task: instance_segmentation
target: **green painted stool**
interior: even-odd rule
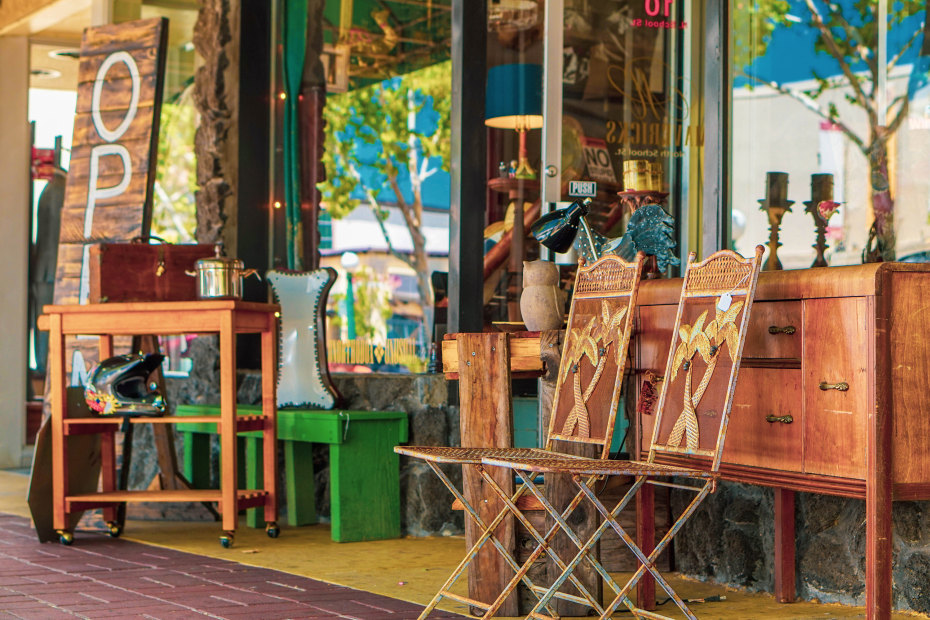
[[[293,526],[317,523],[311,443],[329,444],[330,467],[331,537],[335,542],[349,542],[400,537],[399,456],[393,452],[394,446],[406,442],[408,433],[407,414],[402,412],[283,409],[277,411],[277,438],[284,442],[286,493],[288,523]],[[216,434],[216,424],[211,422],[177,423],[184,442],[184,474],[196,489],[209,486],[210,457],[209,434]],[[244,447],[245,458],[239,460],[239,474],[245,488],[259,488],[262,479],[261,436],[259,432],[239,433],[240,448]],[[175,413],[179,416],[219,415],[219,405],[179,405]],[[249,509],[246,518],[249,526],[262,528],[257,510]],[[240,405],[236,409],[239,415],[261,414],[261,407]]]

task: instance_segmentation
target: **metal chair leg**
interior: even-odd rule
[[[491,605],[452,593],[449,589],[465,571],[480,549],[489,541],[498,551],[510,567],[518,574],[519,578],[537,597],[547,589],[535,585],[525,574],[520,572],[521,567],[509,552],[493,533],[509,512],[508,508],[502,509],[491,523],[486,525],[478,513],[449,479],[435,463],[427,460],[427,463],[453,495],[461,502],[465,511],[481,530],[481,534],[459,564],[421,614],[419,620],[426,619],[442,598],[450,598],[470,606],[486,609],[483,618],[491,618],[507,596],[500,597]],[[514,503],[526,492],[527,487],[525,482],[515,492],[512,498],[505,500]],[[483,469],[478,466],[483,475],[487,477]],[[558,617],[553,610],[553,618]]]
[[[690,489],[697,493],[695,497],[647,557],[613,517],[609,517],[606,508],[601,504],[598,508],[605,517],[605,521],[618,533],[640,562],[640,566],[628,582],[607,607],[602,618],[609,618],[611,613],[623,602],[629,607],[628,600],[623,600],[648,571],[688,618],[696,618],[681,598],[655,568],[655,561],[711,490],[712,482],[706,482],[703,486]],[[633,613],[639,613],[645,610],[637,610]]]
[[[537,607],[548,604],[552,597],[565,596],[557,591],[564,585],[565,581],[573,579],[573,571],[584,559],[588,560],[606,583],[617,593],[621,587],[612,579],[602,564],[589,555],[606,527],[603,523],[595,531],[586,543],[582,543],[566,521],[568,513],[559,514],[547,499],[536,488],[531,490],[556,523],[553,528],[559,527],[580,550],[568,565],[560,564],[563,572],[550,586],[549,590],[537,604]],[[587,493],[593,495],[590,486],[598,476],[590,476],[585,482],[578,476],[572,476],[577,487],[586,489],[578,493],[569,507],[574,508]],[[636,493],[631,489],[618,503],[616,510],[618,514]],[[591,607],[602,614],[606,611],[598,604]],[[537,610],[533,608],[531,615]],[[520,472],[527,476],[526,472]]]
[[[575,509],[583,498],[579,492],[561,514],[549,503],[531,483],[524,482],[524,486],[543,503],[544,507],[558,522],[550,528],[544,536],[539,533],[516,505],[490,476],[485,475],[485,480],[505,503],[510,511],[536,540],[537,547],[523,565],[496,603],[502,602],[518,579],[527,572],[535,561],[545,552],[556,564],[561,569],[565,570],[566,564],[550,546],[550,542],[560,528],[559,523],[565,524],[565,520]],[[582,597],[557,592],[551,595],[552,589],[538,589],[546,594],[545,600],[541,599],[527,617],[544,618],[540,611],[544,607],[553,613],[548,604],[552,597],[556,597],[591,607],[601,613],[603,609],[599,602],[574,575],[569,574],[565,577],[582,593]],[[533,479],[531,475],[517,470],[517,474],[521,476],[524,481]],[[600,565],[595,562],[603,577],[610,578]],[[576,537],[572,539],[580,546],[580,542]],[[573,535],[569,529],[569,536]],[[590,480],[593,484],[594,477]],[[566,525],[560,527],[566,529]]]
[[[556,560],[563,571],[527,617],[537,617],[537,612],[549,603],[554,596],[565,596],[557,591],[568,581],[574,584],[572,573],[586,558],[617,595],[606,608],[594,607],[601,614],[601,618],[608,618],[622,603],[636,616],[648,618],[665,618],[666,616],[638,608],[630,600],[629,595],[640,579],[648,572],[671,598],[687,618],[696,618],[689,608],[655,567],[655,561],[710,491],[714,483],[707,481],[700,487],[681,486],[683,488],[695,492],[696,496],[648,556],[642,550],[618,522],[617,517],[647,481],[648,476],[639,476],[629,490],[610,510],[598,499],[591,486],[596,477],[592,476],[585,479],[578,473],[571,478],[580,491],[567,510],[560,514],[537,488],[533,487],[529,489],[556,522],[552,529],[561,528],[580,550],[568,565]],[[640,565],[626,584],[622,588],[612,580],[600,563],[589,555],[607,529],[613,529],[638,560]],[[572,530],[566,519],[582,498],[588,499],[604,519],[584,544]],[[539,548],[547,546],[552,530],[543,538],[536,535]],[[519,519],[523,516],[513,504],[510,508]],[[531,472],[517,471],[521,476],[529,476]]]

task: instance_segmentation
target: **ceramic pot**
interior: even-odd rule
[[[559,288],[559,270],[557,264],[547,261],[537,260],[535,261],[524,261],[523,282],[523,289],[520,301],[520,307],[523,320],[527,330],[532,331],[538,331],[561,328],[564,318],[564,293]]]

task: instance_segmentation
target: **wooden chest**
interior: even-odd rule
[[[196,278],[184,273],[188,271],[193,272],[197,259],[214,257],[214,245],[125,243],[110,243],[90,245],[89,282],[89,303],[165,301],[196,301]]]

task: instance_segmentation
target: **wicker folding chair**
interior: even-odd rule
[[[487,482],[503,493],[481,463],[485,457],[534,459],[578,458],[555,450],[555,440],[599,446],[601,459],[609,453],[632,326],[632,318],[644,261],[643,253],[639,253],[632,264],[614,256],[606,256],[588,266],[579,267],[576,279],[549,427],[545,449],[460,447],[427,447],[397,446],[394,452],[424,460],[461,504],[481,533],[458,566],[423,611],[420,618],[426,618],[443,598],[448,598],[485,611],[482,617],[491,618],[521,581],[539,598],[549,589],[534,584],[527,575],[528,569],[543,551],[547,552],[562,570],[567,566],[547,545],[540,548],[521,566],[494,534],[510,512],[506,505],[494,519],[486,522],[440,468],[440,463],[474,467]],[[515,573],[510,583],[492,604],[451,593],[450,588],[489,541]],[[513,496],[506,494],[507,502],[517,502],[533,484],[531,478],[523,478]],[[598,603],[573,576],[566,576],[582,593],[584,604]],[[532,529],[537,541],[546,539]],[[558,529],[554,527],[549,533],[550,540]],[[554,618],[556,613],[545,603]]]
[[[590,562],[617,596],[603,609],[593,606],[606,619],[623,603],[637,617],[658,618],[666,617],[634,606],[628,595],[648,571],[689,619],[695,617],[656,568],[656,559],[707,495],[715,491],[733,393],[735,389],[744,339],[764,248],[758,246],[753,258],[744,259],[732,251],[720,251],[699,263],[692,252],[687,265],[673,334],[679,335],[672,342],[657,408],[647,460],[618,461],[593,459],[484,457],[483,464],[511,468],[524,479],[540,473],[569,473],[578,489],[575,502],[587,497],[604,520],[585,543],[580,540],[568,522],[566,512],[554,509],[541,488],[527,487],[562,530],[574,541],[580,550],[527,617],[545,617],[541,612],[582,562]],[[619,524],[617,517],[646,483],[691,491],[697,494],[662,539],[647,556]],[[621,588],[590,553],[606,530],[613,529],[637,558],[640,565],[626,585]],[[630,490],[609,510],[591,489],[590,477],[627,476],[635,478]],[[496,490],[518,520],[526,521],[518,508],[497,486]],[[686,479],[668,482],[667,477]]]

